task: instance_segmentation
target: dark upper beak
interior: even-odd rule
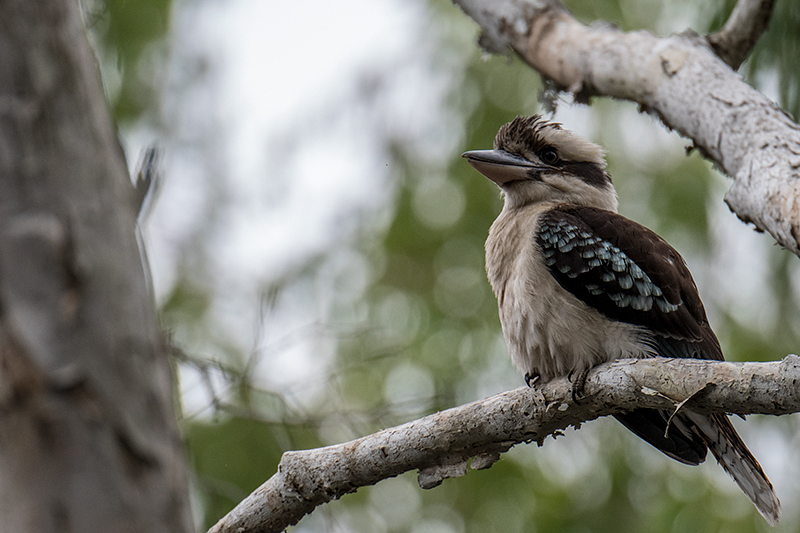
[[[462,154],[474,168],[497,184],[502,185],[508,182],[532,178],[530,170],[546,170],[545,166],[537,165],[522,157],[503,150],[476,150],[466,152]]]

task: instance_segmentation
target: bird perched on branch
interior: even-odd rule
[[[570,375],[579,393],[590,367],[619,358],[667,357],[724,360],[719,343],[710,326],[694,281],[682,257],[667,242],[648,229],[616,213],[617,197],[605,164],[603,149],[595,144],[537,115],[517,118],[499,129],[492,150],[469,151],[463,154],[470,164],[500,187],[506,200],[502,211],[491,227],[486,244],[487,275],[498,301],[501,324],[511,358],[528,383]],[[647,409],[638,409],[614,415],[628,429],[673,459],[693,466],[704,462],[708,448],[771,525],[779,522],[780,503],[770,482],[725,414],[701,415],[684,410],[669,420],[670,412]]]

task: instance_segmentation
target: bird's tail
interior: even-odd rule
[[[753,502],[760,513],[770,525],[775,526],[780,519],[781,505],[772,485],[758,462],[749,450],[734,428],[726,414],[715,414],[706,416],[688,412],[686,414],[702,433],[701,437],[705,440],[708,447],[724,470],[730,475],[741,489]]]

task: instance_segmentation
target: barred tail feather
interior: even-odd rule
[[[777,524],[780,517],[781,505],[772,485],[756,459],[748,449],[725,414],[716,414],[707,416],[690,413],[685,413],[697,427],[710,450],[724,470],[730,475],[741,489],[752,501],[759,512],[772,527]]]

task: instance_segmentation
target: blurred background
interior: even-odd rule
[[[264,0],[92,0],[85,4],[86,17],[102,66],[105,86],[132,170],[144,147],[155,142],[165,149],[163,186],[153,212],[143,227],[157,302],[176,353],[183,429],[192,476],[195,515],[199,530],[208,527],[275,472],[282,451],[338,443],[524,384],[506,356],[494,299],[484,274],[483,241],[501,206],[500,192],[459,157],[464,150],[489,148],[500,125],[518,115],[542,112],[540,77],[515,58],[485,56],[477,45],[477,25],[447,0]],[[605,418],[539,446],[519,445],[493,466],[423,492],[411,472],[326,504],[289,531],[454,533],[483,532],[744,532],[769,530],[748,500],[713,461],[693,469],[670,460]],[[559,96],[555,119],[606,147],[622,213],[658,231],[686,257],[728,360],[775,360],[800,349],[800,262],[731,215],[721,199],[729,183],[679,137],[629,103],[598,98],[588,107]],[[733,1],[645,0],[571,1],[567,5],[582,21],[609,20],[628,30],[646,29],[663,36],[691,28],[701,34],[720,27],[733,6]],[[800,109],[800,3],[778,0],[771,26],[741,73],[796,118]],[[785,515],[776,532],[800,529],[800,419],[753,416],[734,422],[778,489]]]

